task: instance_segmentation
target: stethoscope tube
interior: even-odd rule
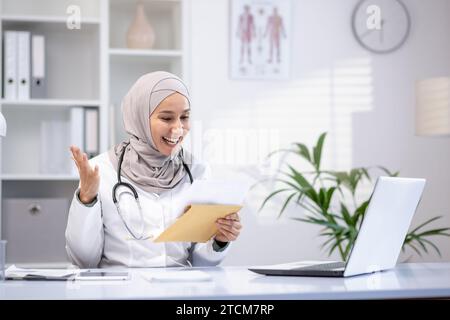
[[[137,192],[133,186],[131,184],[124,182],[121,181],[121,167],[127,146],[131,143],[127,143],[124,148],[119,158],[118,165],[117,176],[117,180],[118,182],[114,185],[112,193],[113,202],[116,204],[118,203],[116,196],[116,189],[121,186],[124,186],[129,188],[132,192],[136,200],[138,200],[138,196]]]
[[[139,240],[143,240],[144,226],[144,220],[142,210],[140,204],[138,193],[132,185],[121,180],[121,167],[126,149],[130,143],[129,141],[124,147],[119,158],[118,164],[117,175],[117,183],[113,186],[112,193],[112,197],[114,204],[116,207],[119,215],[128,232],[129,232],[134,239]],[[129,227],[122,215],[120,209],[116,194],[117,189],[121,186],[126,187],[132,192],[139,209],[140,216],[142,229],[141,234],[138,238],[132,231]],[[193,182],[193,177],[191,172],[189,168],[186,163],[182,161],[183,166],[187,173],[189,177],[191,185]]]

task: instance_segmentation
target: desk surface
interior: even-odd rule
[[[421,264],[400,264],[395,269],[378,273],[347,278],[328,278],[269,276],[259,275],[249,271],[244,267],[221,267],[193,268],[209,273],[212,277],[212,281],[202,282],[169,282],[165,283],[149,281],[142,277],[141,272],[166,272],[167,269],[131,269],[131,280],[125,281],[16,281],[18,280],[0,282],[0,299],[256,299],[369,299],[435,297],[450,297],[450,263],[423,263]]]

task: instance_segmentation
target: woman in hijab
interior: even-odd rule
[[[115,146],[108,151],[88,160],[87,155],[75,146],[71,146],[72,157],[79,171],[80,181],[71,204],[66,231],[66,250],[73,263],[84,268],[106,267],[110,266],[145,267],[200,265],[217,265],[225,256],[231,242],[239,236],[241,226],[238,214],[234,213],[216,221],[218,231],[207,243],[174,242],[156,243],[151,240],[175,221],[184,210],[180,206],[182,194],[190,185],[194,179],[207,179],[210,173],[206,164],[196,162],[189,153],[182,148],[182,144],[190,128],[189,116],[191,108],[189,93],[181,79],[171,73],[159,71],[141,76],[123,99],[122,106],[123,121],[126,132],[130,135],[129,141],[123,142]]]

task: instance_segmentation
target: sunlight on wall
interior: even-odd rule
[[[320,70],[290,82],[281,82],[271,83],[270,90],[266,89],[259,92],[246,95],[239,103],[215,109],[213,118],[195,124],[192,136],[192,145],[197,156],[209,162],[216,172],[226,178],[230,171],[244,172],[257,180],[272,175],[278,168],[283,157],[273,157],[267,162],[267,153],[282,148],[289,148],[293,142],[301,142],[311,146],[315,143],[320,133],[327,131],[328,135],[324,148],[322,166],[327,169],[344,170],[351,168],[353,148],[352,112],[370,111],[373,107],[373,87],[372,70],[370,58],[358,58],[337,62],[328,69]],[[252,200],[259,204],[264,197],[274,188],[273,184],[252,192]],[[297,157],[291,155],[284,158],[302,170],[312,169],[304,162],[296,162]],[[272,202],[277,209],[281,204],[277,201]],[[267,212],[279,212],[269,206]]]
[[[331,82],[330,115],[330,132],[333,137],[332,147],[334,149],[330,156],[334,157],[334,162],[330,163],[335,169],[344,170],[349,170],[352,166],[353,149],[352,146],[352,112],[369,111],[373,109],[373,84],[371,63],[369,58],[358,58],[360,59],[347,60],[335,64],[330,73]]]

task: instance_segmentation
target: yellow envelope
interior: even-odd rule
[[[218,218],[222,218],[238,211],[243,207],[238,205],[212,205],[194,204],[189,206],[187,211],[179,218],[170,227],[160,234],[158,238],[153,241],[156,242],[207,242],[218,230],[215,223]]]

